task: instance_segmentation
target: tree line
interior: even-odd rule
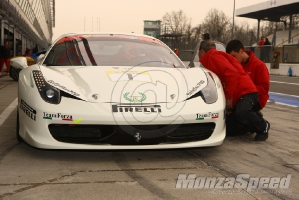
[[[251,28],[248,23],[244,22],[240,23],[233,23],[232,19],[223,12],[214,8],[209,11],[203,22],[199,24],[194,27],[191,26],[192,19],[187,17],[187,16],[182,10],[176,11],[168,12],[163,16],[162,20],[162,24],[161,31],[165,33],[166,27],[164,31],[162,27],[167,25],[167,34],[173,34],[182,35],[181,37],[175,38],[175,43],[180,44],[180,49],[192,49],[200,41],[202,33],[210,33],[212,39],[227,44],[232,38],[232,30],[234,25],[233,39],[240,39],[245,46],[251,46],[258,41],[257,34],[257,25]],[[275,29],[278,30],[285,30],[287,24],[288,16],[286,16],[281,18],[281,22],[274,22],[264,21],[260,27],[260,36],[268,36],[274,33]],[[293,15],[293,27],[298,28],[299,26],[299,15]]]

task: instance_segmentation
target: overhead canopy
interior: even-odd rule
[[[260,21],[263,20],[271,21],[276,22],[281,22],[280,18],[284,16],[288,16],[290,17],[290,21],[288,42],[290,43],[291,39],[292,21],[292,15],[297,14],[299,14],[299,2],[296,0],[269,0],[264,2],[250,6],[241,8],[236,10],[236,16],[239,17],[244,17],[248,18],[257,19],[258,21],[258,27],[257,38],[259,38],[260,25]]]
[[[283,16],[287,16],[295,14],[299,14],[299,2],[295,0],[271,0],[264,2],[250,6],[241,8],[236,10],[236,16],[239,17],[243,17],[255,19],[260,20],[265,20],[270,21],[279,22],[281,17]]]

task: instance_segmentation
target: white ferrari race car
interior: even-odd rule
[[[28,68],[24,67],[19,76],[17,131],[17,140],[24,141],[34,147],[46,149],[152,149],[175,148],[200,147],[221,145],[225,137],[225,99],[221,83],[215,74],[203,68],[192,68],[186,67],[170,48],[158,39],[143,35],[111,33],[94,33],[86,33],[66,34],[57,39],[44,55],[40,55],[37,59],[37,63]]]

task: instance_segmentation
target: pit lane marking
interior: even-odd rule
[[[271,81],[269,82],[278,83],[286,84],[295,85],[299,85],[298,83],[291,83],[285,82],[275,81]]]
[[[0,127],[10,115],[12,112],[16,107],[18,103],[18,98],[17,98],[1,113],[0,118]]]
[[[284,93],[269,92],[269,98],[268,102],[273,102],[277,104],[288,106],[295,107],[299,107],[299,96],[294,95],[282,94]]]

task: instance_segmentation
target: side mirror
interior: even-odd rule
[[[23,69],[28,67],[27,60],[25,57],[14,57],[16,58],[12,58],[11,57],[10,62],[11,67],[15,67],[14,68],[22,70]]]
[[[46,54],[41,54],[37,57],[36,62],[37,63],[39,63],[44,59],[45,55]]]

